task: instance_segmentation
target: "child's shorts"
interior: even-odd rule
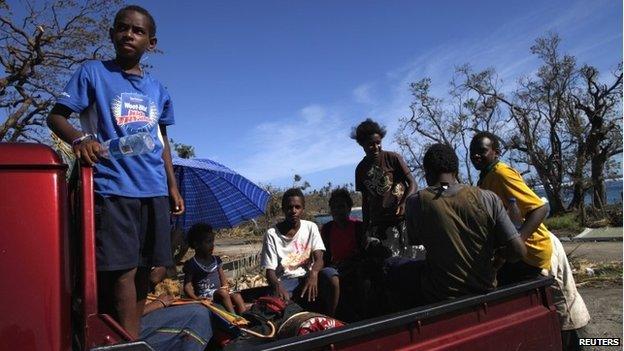
[[[138,267],[169,266],[173,264],[171,250],[169,200],[166,196],[146,198],[133,198],[117,196],[104,197],[96,193],[95,200],[96,259],[98,271],[111,271],[132,269]]]
[[[215,293],[218,289],[216,288],[211,288],[207,290],[206,291],[198,297],[203,298],[208,298],[212,299],[213,298]]]

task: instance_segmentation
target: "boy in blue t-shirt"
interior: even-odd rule
[[[157,43],[155,21],[148,11],[138,6],[127,6],[117,12],[109,35],[116,51],[116,59],[109,61],[89,61],[77,70],[57,100],[48,118],[48,126],[65,141],[71,144],[76,157],[94,168],[96,232],[96,254],[101,312],[111,313],[132,336],[137,337],[139,333],[139,323],[148,290],[149,268],[172,265],[170,242],[170,210],[175,216],[184,212],[184,203],[175,181],[166,127],[175,122],[170,95],[158,81],[142,70],[140,60],[144,53],[154,49]],[[129,135],[145,131],[154,138],[156,146],[152,152],[136,156],[116,159],[100,157],[101,145],[104,141]],[[80,113],[82,131],[77,130],[66,120],[72,112]]]

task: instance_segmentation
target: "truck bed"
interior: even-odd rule
[[[129,342],[130,336],[109,316],[98,313],[92,179],[92,169],[88,167],[74,167],[77,175],[69,189],[66,182],[66,167],[51,149],[42,145],[0,144],[0,191],[4,196],[0,218],[6,232],[0,263],[14,286],[27,286],[31,288],[21,292],[18,302],[10,289],[1,292],[0,309],[4,318],[0,319],[0,328],[3,332],[3,346],[7,349],[34,350],[150,350],[149,346],[139,341]],[[549,295],[552,279],[543,278],[499,289],[494,292],[416,308],[397,313],[353,323],[341,328],[257,345],[231,345],[228,350],[524,350],[561,350],[559,323]],[[21,274],[13,272],[14,262],[20,262]],[[31,245],[35,237],[38,245]]]
[[[561,350],[560,332],[556,313],[551,304],[547,287],[552,284],[552,278],[541,278],[536,280],[505,287],[490,293],[419,307],[398,313],[353,323],[341,328],[272,342],[260,345],[228,348],[228,350],[354,350],[363,351],[372,350]]]

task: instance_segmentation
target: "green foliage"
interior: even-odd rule
[[[548,218],[543,222],[549,230],[558,230],[573,231],[579,233],[582,231],[583,227],[576,213],[571,212],[556,216]]]
[[[195,153],[194,148],[193,146],[181,143],[177,143],[172,139],[170,139],[170,144],[174,145],[173,146],[174,151],[177,153],[178,157],[186,159],[194,158],[195,157]]]

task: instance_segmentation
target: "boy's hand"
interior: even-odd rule
[[[274,289],[274,295],[280,298],[285,301],[289,301],[290,300],[289,295],[290,295],[286,289],[285,290],[281,284],[278,284]]]
[[[493,258],[492,261],[492,265],[494,269],[494,270],[498,270],[505,264],[506,260],[498,253],[496,253]]]
[[[169,193],[169,197],[170,201],[171,211],[173,215],[180,215],[185,212],[185,208],[184,201],[177,188],[173,188],[172,190],[170,187]]]
[[[159,301],[163,304],[163,307],[169,307],[174,300],[174,297],[170,295],[166,294],[162,294],[158,296],[157,299]]]
[[[99,142],[95,140],[85,140],[73,146],[73,150],[76,157],[78,159],[90,166],[92,166],[99,161],[98,155],[100,154],[101,146]]]
[[[307,290],[307,298],[308,302],[315,301],[318,294],[318,272],[312,271],[310,271],[302,292],[301,297],[305,297],[304,296]]]
[[[396,215],[399,216],[403,215],[405,212],[405,203],[399,204],[396,211]]]

